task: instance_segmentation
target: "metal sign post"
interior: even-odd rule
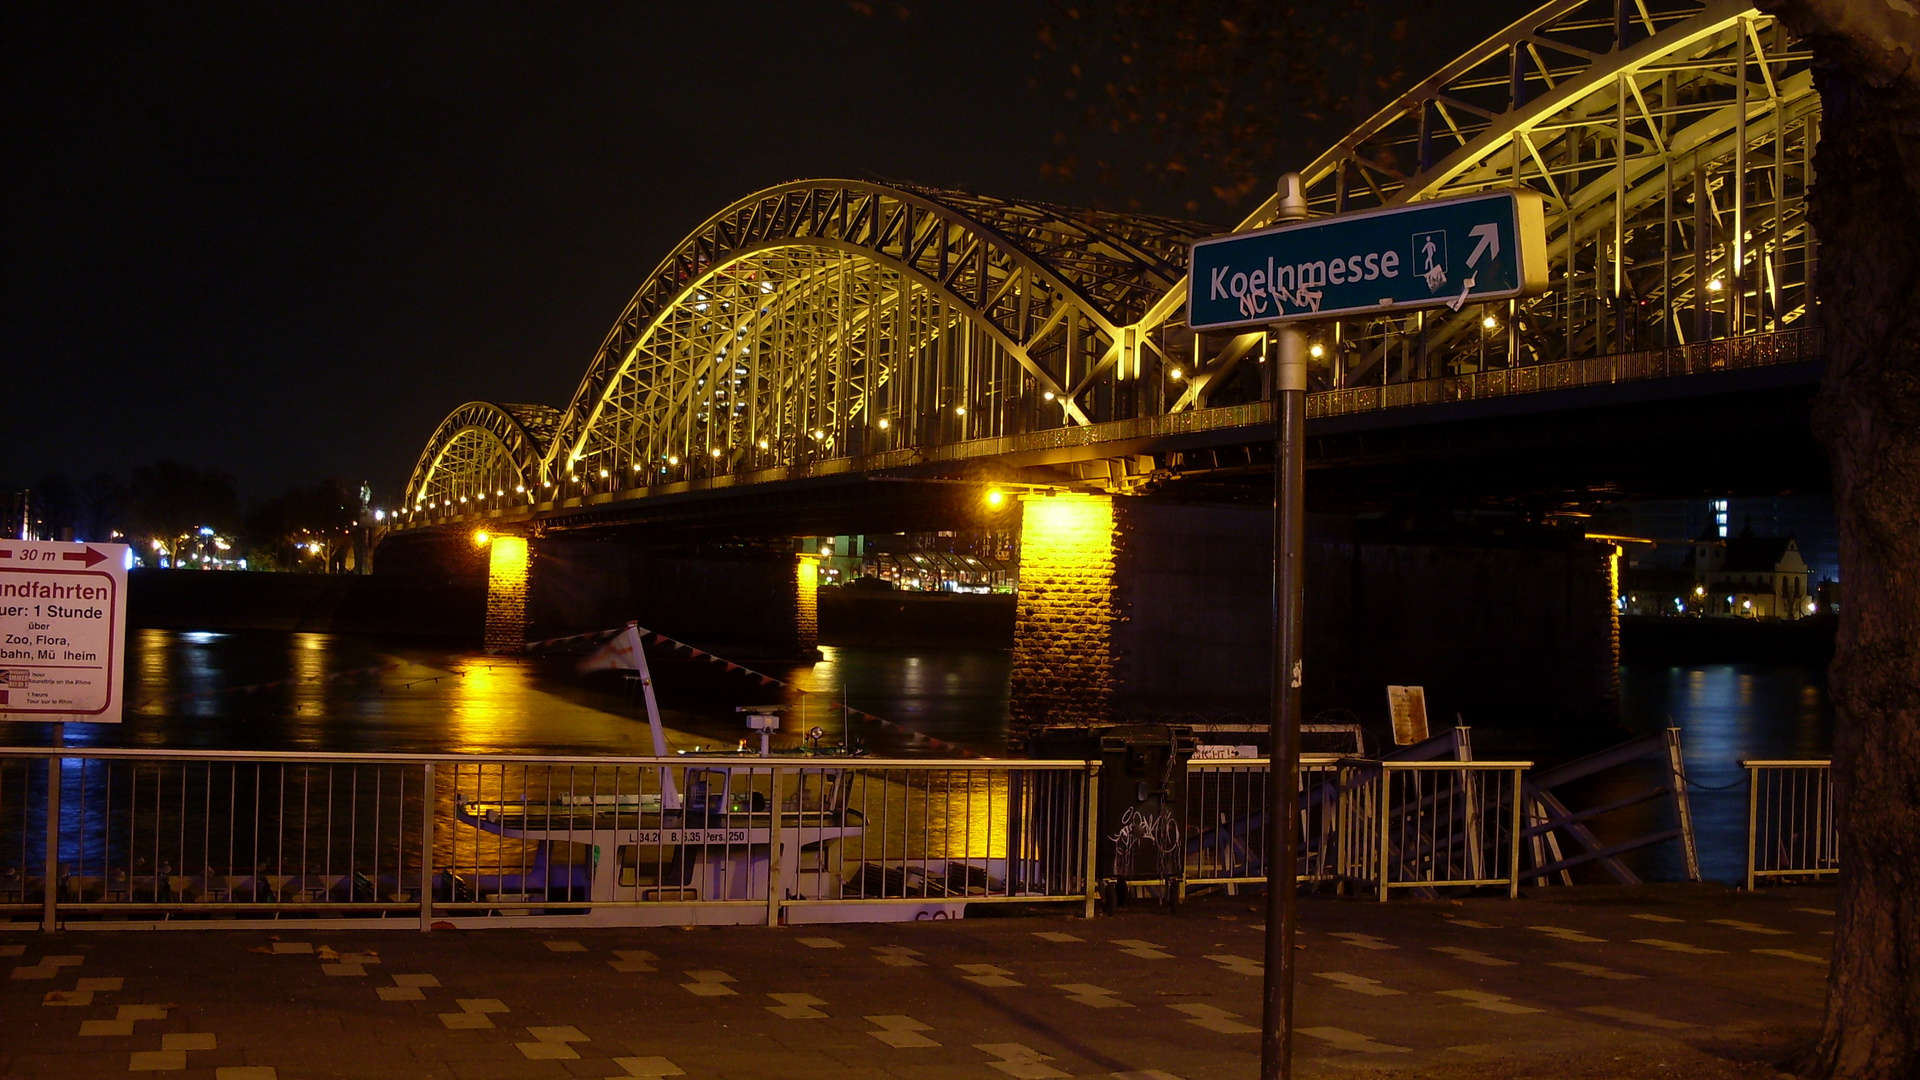
[[[1304,604],[1304,442],[1307,344],[1300,322],[1346,314],[1443,305],[1457,312],[1465,304],[1544,291],[1547,266],[1542,198],[1529,190],[1505,190],[1309,221],[1301,176],[1290,172],[1280,179],[1278,225],[1260,231],[1196,241],[1190,249],[1188,323],[1195,331],[1267,326],[1275,345],[1275,444],[1274,627],[1270,793],[1267,821],[1267,911],[1261,1080],[1291,1078],[1299,825],[1299,773]]]
[[[1307,378],[1305,333],[1297,324],[1282,324],[1269,332],[1276,338],[1274,484],[1274,658],[1270,734],[1271,756],[1266,860],[1267,882],[1261,1080],[1284,1080],[1291,1077],[1295,978],[1294,961],[1297,913],[1298,807],[1303,630],[1305,397]],[[1299,174],[1289,172],[1280,180],[1281,220],[1301,220],[1308,214]]]

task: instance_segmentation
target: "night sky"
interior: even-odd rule
[[[229,472],[251,499],[328,476],[373,483],[377,501],[392,501],[430,431],[454,405],[473,399],[565,405],[594,351],[640,280],[685,235],[726,204],[773,183],[816,176],[898,180],[1073,204],[1113,200],[1113,193],[1041,178],[1057,133],[1075,129],[1077,109],[1033,61],[1040,5],[986,0],[911,7],[816,0],[796,3],[579,5],[13,3],[4,15],[5,309],[0,321],[1,487],[24,486],[53,471],[78,479],[169,458]],[[1462,45],[1497,30],[1511,3],[1455,36]],[[1213,206],[1200,216],[1229,221],[1235,213]]]

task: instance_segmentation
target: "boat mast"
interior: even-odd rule
[[[651,735],[653,757],[668,758],[668,749],[638,625],[630,620],[625,631],[635,667],[638,671]],[[660,770],[662,809],[681,809],[681,801],[674,782],[671,768],[663,766]]]

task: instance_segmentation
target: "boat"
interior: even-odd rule
[[[588,925],[670,925],[764,922],[776,911],[789,922],[899,921],[961,917],[965,907],[943,883],[961,861],[925,860],[881,894],[907,902],[874,904],[867,884],[876,868],[845,858],[844,846],[865,836],[867,822],[847,801],[855,774],[846,757],[821,754],[775,755],[768,738],[779,726],[779,708],[746,707],[748,730],[760,736],[760,752],[717,763],[711,756],[687,764],[624,766],[630,790],[489,799],[456,790],[453,815],[459,824],[498,838],[490,866],[481,844],[456,840],[474,849],[472,864],[437,881],[438,898],[465,911],[448,921],[535,917],[545,924],[555,915]],[[666,740],[637,628],[630,626],[625,651],[639,673],[656,760],[668,758]],[[915,891],[930,899],[911,903]]]

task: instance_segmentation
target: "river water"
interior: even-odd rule
[[[68,745],[154,748],[623,755],[650,754],[650,739],[636,684],[619,671],[579,673],[577,656],[493,657],[347,635],[135,631],[127,647],[128,715],[121,725],[68,725]],[[818,664],[758,665],[758,672],[791,685],[773,684],[709,661],[668,654],[655,658],[653,675],[668,741],[673,750],[732,749],[747,735],[737,706],[785,705],[788,715],[775,746],[791,746],[816,727],[827,746],[851,737],[872,753],[893,756],[926,751],[913,732],[990,755],[1007,753],[1008,653],[997,650],[927,650],[826,647]],[[1794,666],[1628,666],[1621,671],[1623,732],[1474,732],[1478,757],[1524,756],[1544,763],[1567,758],[1627,736],[1681,727],[1704,875],[1711,880],[1736,881],[1743,872],[1746,804],[1741,757],[1824,757],[1832,725],[1823,672]],[[1677,879],[1683,870],[1676,844],[1664,844],[1635,856],[1631,864],[1649,879]],[[1658,763],[1648,762],[1584,794],[1597,800],[1659,780]],[[52,733],[46,725],[15,724],[0,728],[0,743],[45,746]],[[1662,802],[1644,808],[1621,828],[1654,827],[1666,811]],[[892,723],[849,718],[841,704]]]

